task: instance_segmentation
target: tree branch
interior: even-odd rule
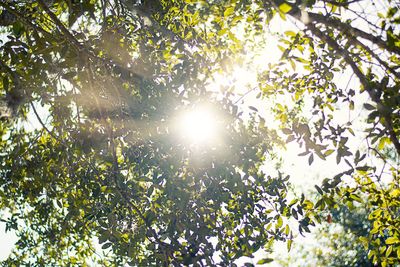
[[[1,6],[9,13],[16,17],[16,19],[20,20],[25,26],[33,29],[38,32],[42,33],[42,34],[47,37],[45,38],[54,39],[53,35],[42,28],[39,27],[34,24],[30,21],[26,19],[23,15],[14,9],[9,6],[5,3],[1,1],[0,2],[0,6]]]
[[[79,49],[77,50],[82,50],[83,48],[83,46],[81,44],[70,32],[57,17],[49,8],[43,0],[37,0],[39,4],[43,9],[50,17],[52,20],[60,30],[72,44],[73,44]]]
[[[42,0],[38,0],[39,4],[50,17],[51,19],[52,20],[67,39],[70,42],[76,47],[78,51],[82,52],[89,56],[90,58],[95,60],[99,62],[107,64],[107,63],[116,65],[139,79],[143,77],[143,76],[134,71],[130,68],[127,68],[126,66],[119,64],[112,59],[110,58],[101,58],[96,55],[91,49],[85,46],[76,39],[75,37],[64,25]]]
[[[308,16],[310,20],[316,22],[321,23],[332,28],[341,30],[343,33],[347,33],[352,35],[355,37],[359,37],[367,40],[375,44],[381,48],[393,53],[400,55],[400,47],[394,46],[388,46],[387,42],[378,37],[357,28],[352,27],[352,26],[337,19],[329,17],[324,16],[319,14],[308,12]]]
[[[49,133],[51,137],[52,137],[56,140],[61,144],[65,145],[53,132],[49,130],[40,117],[33,103],[31,101],[30,103],[31,107],[37,119],[41,125],[44,130]]]
[[[320,23],[328,27],[339,30],[344,33],[344,32],[348,32],[354,36],[362,38],[367,40],[377,45],[381,48],[393,53],[400,55],[400,47],[394,46],[389,46],[386,41],[383,40],[379,37],[366,32],[341,21],[339,19],[330,17],[315,13],[303,10],[298,6],[294,4],[284,1],[288,6],[289,4],[291,8],[287,13],[306,25],[312,22]],[[269,3],[279,10],[279,6],[282,1],[280,0],[267,0]],[[304,18],[307,18],[307,21],[304,21]]]
[[[324,3],[328,3],[335,6],[342,7],[346,7],[351,4],[363,1],[364,0],[350,0],[346,2],[340,2],[332,0],[323,0]]]
[[[5,2],[11,3],[12,1],[7,0],[5,1],[3,0],[0,4],[5,8],[0,15],[0,26],[9,26],[13,24],[18,20],[18,16],[17,16],[12,12],[6,8],[5,7]],[[53,0],[47,0],[45,1],[49,3],[47,4],[51,4],[55,1]]]
[[[359,40],[350,34],[345,33],[347,34],[351,43],[353,43],[353,45],[358,45],[362,47],[365,51],[373,57],[383,66],[391,73],[397,78],[400,80],[400,72],[399,74],[396,70],[389,66],[389,64],[385,61],[380,58],[374,51]]]
[[[399,155],[400,155],[400,142],[394,129],[391,114],[385,110],[385,109],[371,84],[345,49],[341,48],[336,41],[316,27],[315,23],[320,23],[326,26],[334,29],[338,29],[348,36],[350,34],[356,37],[355,38],[360,37],[370,41],[383,49],[400,55],[400,47],[389,47],[386,42],[378,37],[353,27],[351,25],[344,23],[339,20],[328,17],[322,15],[301,10],[297,5],[288,3],[289,2],[283,1],[287,4],[291,6],[291,8],[287,14],[293,17],[304,24],[310,31],[336,51],[343,57],[345,61],[352,69],[354,73],[358,78],[362,86],[368,93],[373,101],[377,103],[378,110],[380,115],[383,119],[383,124],[387,131],[390,139]],[[273,6],[279,10],[279,6],[282,1],[278,0],[266,0]],[[307,17],[307,21],[304,21],[303,17]],[[376,88],[377,90],[381,90],[380,88]]]
[[[349,54],[345,49],[341,48],[337,42],[328,35],[319,30],[313,23],[306,25],[311,31],[314,34],[326,43],[341,55],[342,55],[345,61],[352,69],[355,74],[358,78],[363,87],[368,93],[373,101],[377,104],[378,110],[380,115],[384,120],[383,124],[388,132],[391,141],[395,147],[396,151],[400,156],[400,143],[396,133],[393,128],[393,124],[390,112],[386,111],[380,100],[377,96],[372,85],[358,67]],[[381,90],[379,87],[377,90]]]

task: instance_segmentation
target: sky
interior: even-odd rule
[[[4,260],[8,257],[11,252],[11,251],[14,246],[15,242],[17,242],[17,237],[13,231],[11,231],[5,232],[5,224],[4,222],[0,222],[0,261]],[[3,218],[4,215],[0,217]]]

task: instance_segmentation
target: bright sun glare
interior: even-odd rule
[[[216,114],[213,113],[212,110],[206,107],[199,107],[193,110],[189,110],[182,114],[178,122],[181,134],[183,138],[192,144],[202,144],[209,143],[215,139],[217,132]]]

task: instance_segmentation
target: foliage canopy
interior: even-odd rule
[[[362,238],[371,260],[384,266],[400,262],[400,195],[398,157],[400,153],[399,133],[400,129],[400,38],[399,33],[400,13],[398,3],[389,0],[381,4],[366,0],[308,0],[300,1],[266,0],[162,1],[100,0],[61,1],[57,0],[21,1],[1,1],[0,94],[2,98],[0,136],[1,177],[0,206],[10,214],[3,219],[8,228],[18,232],[19,242],[6,263],[44,265],[87,264],[89,258],[105,265],[128,263],[139,266],[160,265],[227,265],[243,256],[251,257],[259,249],[269,249],[274,240],[286,241],[290,250],[293,234],[288,220],[296,221],[300,233],[309,232],[309,227],[321,221],[327,208],[345,204],[351,208],[361,202],[367,205],[372,226],[368,235]],[[206,90],[216,73],[227,73],[235,63],[243,60],[247,48],[258,45],[255,38],[267,31],[267,27],[273,19],[292,20],[300,29],[280,33],[282,55],[279,62],[269,64],[258,75],[257,91],[261,100],[274,100],[270,110],[276,117],[279,127],[270,127],[256,107],[244,110],[230,86],[218,93]],[[299,143],[304,150],[300,159],[312,165],[315,158],[326,159],[335,156],[338,164],[345,162],[347,169],[315,186],[320,196],[314,203],[303,196],[293,199],[287,195],[289,177],[277,171],[263,169],[265,162],[276,160],[284,141]],[[217,112],[216,123],[222,127],[217,142],[200,147],[180,140],[173,125],[176,114],[206,104]],[[355,119],[342,122],[337,119],[337,111],[346,108],[350,112],[361,111],[363,140],[358,149],[350,145],[358,136]],[[347,73],[357,78],[359,86],[351,88],[338,82],[338,77]],[[92,243],[93,237],[97,237],[103,248],[112,252],[110,257],[98,257]],[[36,118],[40,127],[29,127],[26,118]]]

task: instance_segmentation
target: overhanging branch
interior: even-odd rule
[[[373,88],[373,86],[362,72],[349,54],[349,52],[341,47],[339,45],[336,41],[316,27],[315,23],[320,23],[330,28],[337,29],[343,33],[348,37],[350,33],[354,38],[360,37],[367,40],[387,51],[398,54],[400,55],[400,47],[390,46],[385,41],[378,37],[351,26],[351,25],[344,23],[337,19],[331,18],[323,15],[301,10],[299,6],[290,3],[286,1],[282,1],[292,8],[286,13],[297,20],[305,24],[306,27],[315,35],[320,39],[325,42],[333,49],[339,53],[344,59],[346,63],[350,66],[354,73],[358,78],[363,88],[367,91],[371,98],[377,105],[380,116],[383,118],[383,124],[388,134],[391,141],[395,147],[396,151],[400,156],[400,143],[396,133],[393,127],[393,122],[391,113],[386,111],[375,91],[376,90],[381,91],[381,88]],[[281,0],[265,0],[270,4],[279,10],[279,7],[282,2]],[[307,18],[306,22],[303,18]]]
[[[400,55],[400,47],[394,46],[389,46],[388,43],[379,37],[354,27],[337,19],[329,17],[324,16],[320,14],[308,12],[308,18],[312,21],[314,21],[325,25],[335,29],[339,29],[341,32],[353,35],[355,37],[359,37],[369,41],[374,44],[375,44],[381,48],[393,53]]]
[[[274,6],[279,10],[279,5],[283,2],[291,7],[287,14],[295,18],[306,25],[310,23],[315,22],[320,23],[328,27],[339,30],[344,33],[347,32],[351,34],[355,37],[359,37],[363,39],[367,40],[383,49],[396,54],[400,55],[400,47],[395,46],[391,46],[384,40],[377,36],[354,27],[349,24],[343,22],[336,18],[331,17],[316,13],[310,12],[303,10],[298,6],[290,3],[286,1],[278,0],[265,0],[270,4]],[[304,18],[307,18],[307,21],[304,21]]]
[[[396,133],[393,127],[393,124],[391,114],[385,110],[383,105],[380,100],[376,95],[374,89],[381,90],[380,88],[373,88],[372,84],[368,80],[364,74],[361,71],[357,65],[353,60],[348,51],[339,46],[337,42],[328,35],[319,30],[314,24],[311,23],[306,26],[310,31],[323,41],[327,43],[330,47],[339,53],[343,57],[345,61],[352,69],[355,74],[358,78],[363,87],[368,93],[373,101],[377,104],[378,110],[380,115],[384,120],[383,124],[388,132],[389,137],[395,148],[399,156],[400,154],[400,143]]]
[[[351,4],[363,1],[364,0],[350,0],[346,2],[342,2],[331,0],[323,0],[324,3],[327,3],[335,6],[342,7],[346,7],[350,5]]]
[[[45,4],[43,0],[38,0],[39,5],[42,7],[45,12],[49,15],[51,19],[70,42],[76,46],[79,50],[83,49],[83,47],[79,42],[70,32],[57,17],[49,8],[46,3]]]

